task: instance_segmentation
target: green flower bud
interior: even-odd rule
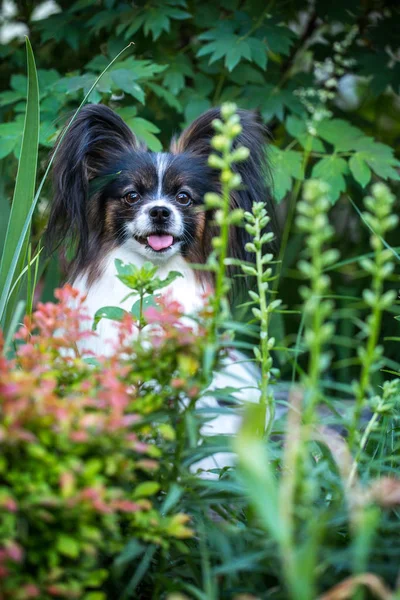
[[[233,151],[230,157],[231,161],[234,162],[239,162],[244,161],[248,158],[250,154],[250,150],[246,147],[242,146]]]
[[[222,104],[221,109],[221,115],[222,117],[225,121],[229,119],[236,112],[237,108],[236,104],[231,102],[227,102]]]
[[[208,159],[208,164],[213,168],[219,169],[221,170],[225,168],[226,164],[224,160],[220,157],[214,154],[211,154]]]
[[[225,136],[223,134],[215,136],[211,139],[211,146],[217,150],[222,152],[229,149],[230,143],[229,139]]]

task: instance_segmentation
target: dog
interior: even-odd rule
[[[86,307],[91,318],[101,307],[117,305],[129,310],[133,303],[132,298],[121,302],[128,290],[116,277],[115,259],[140,266],[149,261],[158,266],[158,275],[162,277],[175,270],[182,275],[166,288],[171,297],[179,301],[187,315],[192,315],[202,308],[206,290],[212,290],[213,282],[210,272],[192,269],[191,263],[205,263],[212,250],[212,239],[216,232],[213,212],[201,210],[206,192],[220,192],[219,172],[207,165],[211,149],[210,141],[214,134],[213,121],[221,116],[218,107],[208,110],[187,127],[180,136],[173,139],[168,152],[149,152],[119,116],[104,104],[89,104],[83,107],[62,138],[54,158],[53,179],[54,196],[48,226],[50,245],[71,241],[75,251],[68,275],[73,286],[86,295]],[[266,130],[256,114],[250,111],[238,110],[242,130],[233,146],[246,146],[250,151],[249,159],[231,166],[241,177],[241,187],[231,193],[230,208],[251,211],[254,201],[264,200],[274,229],[274,211],[268,184],[266,157]],[[246,385],[253,388],[253,402],[258,399],[257,384],[258,372],[252,363],[243,364],[244,357],[237,353],[216,376],[219,386]],[[229,236],[229,257],[244,261],[252,261],[254,256],[246,251],[246,243],[252,239],[243,227],[232,227]],[[103,319],[89,349],[101,354],[114,333],[113,322]],[[237,421],[228,423],[218,416],[210,425],[210,433],[230,433],[237,428]]]

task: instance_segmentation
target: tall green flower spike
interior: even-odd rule
[[[271,352],[275,345],[275,338],[269,336],[269,326],[271,314],[281,305],[281,299],[269,301],[270,287],[269,283],[273,278],[273,272],[270,265],[274,259],[273,255],[269,253],[263,254],[263,245],[272,241],[274,236],[272,232],[262,233],[270,220],[263,202],[258,202],[253,205],[253,213],[245,212],[246,230],[253,237],[253,241],[245,246],[247,251],[255,254],[255,265],[243,264],[241,266],[244,273],[256,277],[257,285],[257,292],[249,290],[249,296],[256,305],[252,310],[254,316],[260,323],[260,345],[254,347],[253,351],[261,370],[260,389],[261,394],[260,401],[268,418],[265,435],[269,435],[271,431],[275,413],[275,406],[274,397],[270,387],[271,376],[277,374],[273,367]]]
[[[227,297],[230,287],[230,283],[227,273],[229,227],[235,225],[240,225],[243,219],[243,213],[242,209],[230,210],[230,195],[231,191],[240,187],[241,183],[241,178],[239,174],[233,172],[231,164],[246,160],[249,155],[249,150],[241,146],[232,149],[233,142],[242,130],[239,117],[236,113],[237,107],[232,103],[224,103],[221,108],[221,119],[214,119],[213,124],[216,134],[211,141],[211,146],[221,154],[211,153],[208,161],[210,166],[220,170],[221,194],[207,193],[204,200],[206,209],[215,210],[215,222],[219,228],[219,232],[213,240],[213,249],[206,266],[215,273],[215,291],[211,303],[212,316],[208,323],[209,350],[206,354],[204,367],[206,372],[210,372],[214,364],[218,335],[219,325],[225,320],[229,313]]]
[[[378,344],[383,311],[393,304],[396,298],[396,290],[384,291],[385,280],[389,278],[394,269],[393,252],[385,246],[385,235],[397,226],[399,218],[392,212],[395,198],[386,185],[379,182],[372,186],[372,195],[365,198],[364,205],[367,210],[362,215],[365,222],[371,231],[370,242],[371,247],[374,252],[374,259],[364,258],[359,261],[362,269],[371,275],[371,288],[363,291],[363,299],[371,311],[364,324],[363,329],[366,336],[366,342],[357,349],[361,367],[360,379],[353,384],[355,396],[355,406],[349,436],[350,448],[360,445],[359,421],[363,409],[368,402],[368,397],[372,394],[371,383],[371,375],[382,366],[381,360],[384,348]]]
[[[304,422],[310,424],[315,414],[314,409],[321,399],[322,392],[320,387],[321,375],[329,365],[330,357],[328,353],[324,351],[324,345],[334,333],[334,325],[327,320],[333,309],[333,302],[326,298],[330,288],[330,278],[324,273],[325,269],[333,264],[338,260],[339,254],[337,250],[331,249],[324,249],[325,244],[333,237],[333,229],[328,220],[328,211],[331,205],[328,197],[329,187],[326,183],[316,180],[311,180],[305,183],[302,201],[298,203],[297,210],[298,215],[296,222],[299,230],[305,233],[305,258],[299,261],[298,268],[305,278],[310,280],[309,286],[301,286],[300,292],[304,300],[303,311],[305,328],[304,343],[309,352],[309,365],[303,381],[306,392],[305,399]]]

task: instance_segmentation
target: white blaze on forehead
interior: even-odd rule
[[[157,198],[162,198],[163,193],[162,192],[162,184],[163,180],[168,164],[168,153],[156,153],[156,167],[158,183],[157,188]]]

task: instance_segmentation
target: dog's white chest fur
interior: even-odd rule
[[[127,264],[131,263],[140,267],[146,262],[145,258],[129,249],[121,247],[112,251],[108,256],[101,276],[88,288],[85,275],[78,277],[73,283],[73,287],[77,289],[82,293],[87,295],[85,306],[92,320],[98,310],[107,306],[117,306],[129,311],[137,299],[133,296],[123,301],[131,290],[116,277],[117,273],[114,260],[119,259]],[[170,271],[180,272],[183,276],[178,278],[167,287],[162,289],[163,293],[167,292],[183,306],[183,313],[190,315],[198,311],[202,306],[202,295],[204,291],[202,285],[196,280],[194,272],[180,255],[175,255],[166,263],[161,263],[158,269],[157,276],[164,279]],[[104,353],[111,350],[112,341],[115,337],[116,325],[113,321],[102,319],[97,327],[98,336],[85,343],[85,348],[97,353]]]
[[[115,258],[127,263],[132,263],[140,267],[147,259],[125,248],[119,248],[110,253],[100,278],[88,288],[85,277],[78,277],[72,285],[87,296],[85,306],[92,320],[98,310],[107,306],[118,306],[129,311],[137,299],[133,296],[123,301],[130,290],[116,276]],[[234,394],[238,401],[249,402],[258,402],[259,398],[258,382],[259,376],[258,368],[238,351],[225,360],[224,364],[215,376],[210,389],[230,387],[238,389]],[[161,278],[166,277],[170,271],[178,271],[183,275],[161,291],[167,292],[182,305],[186,315],[193,315],[202,308],[204,288],[196,279],[194,273],[180,255],[176,255],[166,263],[160,265],[157,274]],[[96,354],[108,354],[112,351],[117,329],[116,322],[102,318],[97,329],[97,336],[83,342],[84,349],[92,351]],[[203,428],[203,435],[235,434],[242,420],[237,413],[228,415],[220,415],[210,420]],[[192,470],[199,468],[206,469],[231,465],[235,462],[233,453],[217,453],[193,465]],[[198,401],[197,408],[210,409],[210,415],[219,410],[218,403],[214,397],[205,395]]]

